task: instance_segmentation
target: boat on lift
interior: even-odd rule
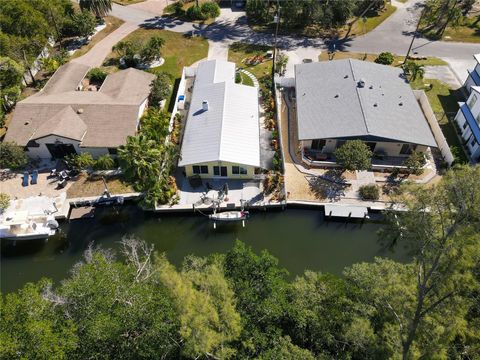
[[[209,216],[211,220],[218,221],[226,222],[235,221],[240,221],[245,220],[249,217],[249,213],[250,212],[241,210],[242,211],[234,211],[216,212],[212,214]]]
[[[31,215],[26,211],[19,211],[8,214],[4,217],[4,221],[0,225],[0,239],[9,240],[45,240],[49,237],[55,234],[59,226],[53,215],[49,214],[43,215]]]

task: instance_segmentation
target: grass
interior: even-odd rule
[[[378,55],[376,54],[365,53],[349,52],[342,52],[338,51],[334,53],[333,60],[345,59],[350,58],[372,62],[374,62]],[[421,65],[430,66],[434,66],[449,65],[444,61],[440,59],[432,57],[420,60],[415,60],[415,62]],[[394,55],[394,61],[392,66],[401,66],[405,58],[404,56]],[[319,57],[319,61],[327,61],[329,60],[327,52],[322,52]]]
[[[117,3],[117,4],[125,6],[134,4],[146,1],[144,0],[112,0],[112,2]]]
[[[396,11],[396,7],[390,4],[387,4],[384,9],[378,12],[373,12],[371,13],[367,12],[366,16],[366,20],[365,25],[361,18],[353,25],[349,35],[349,37],[359,36],[371,31],[377,27],[391,15]],[[344,36],[348,30],[348,26],[346,26],[340,30],[340,36]]]
[[[443,35],[442,40],[449,41],[461,42],[465,42],[480,43],[480,21],[476,22],[477,17],[471,17],[465,18],[460,26],[452,28],[448,26]]]
[[[72,198],[94,196],[100,196],[104,190],[104,186],[103,182],[101,178],[93,178],[89,177],[85,174],[81,174],[78,179],[74,181],[72,185],[68,188],[67,193],[67,198]],[[118,177],[107,177],[106,180],[108,188],[111,194],[122,194],[134,192],[134,189],[128,184],[124,182]]]
[[[71,59],[79,57],[85,54],[99,42],[103,39],[122,25],[125,21],[112,16],[108,16],[104,18],[106,25],[106,27],[95,35],[89,43],[83,46],[79,49],[72,55]]]
[[[243,61],[247,58],[258,55],[265,55],[266,51],[270,50],[271,48],[267,46],[243,43],[235,43],[230,46],[228,54],[228,60],[237,64],[237,68],[241,68],[246,70],[253,74],[257,79],[259,79],[265,76],[270,76],[272,73],[272,61],[268,60],[262,63],[255,65],[246,65]],[[260,81],[260,86],[263,86]]]
[[[250,77],[243,73],[240,73],[241,80],[241,84],[248,86],[252,86],[253,88],[254,84],[253,81]]]
[[[432,79],[417,79],[411,83],[412,89],[424,90],[427,96],[432,109],[436,116],[443,133],[450,147],[458,148],[458,155],[461,161],[468,162],[466,155],[463,150],[463,147],[457,135],[455,127],[453,123],[453,118],[458,110],[458,105],[457,103],[461,97],[459,90],[451,90],[448,85],[438,80]]]

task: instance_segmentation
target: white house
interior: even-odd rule
[[[66,154],[88,152],[95,157],[105,154],[116,154],[117,148],[126,143],[127,137],[136,133],[139,121],[148,103],[151,82],[155,76],[146,72],[134,69],[124,70],[108,75],[98,91],[80,91],[82,81],[89,70],[88,66],[72,62],[59,68],[40,92],[17,103],[12,119],[5,137],[5,141],[11,141],[23,146],[31,158],[63,158]]]
[[[472,90],[472,86],[480,86],[480,54],[476,54],[472,56],[474,57],[476,61],[476,65],[474,69],[472,70],[467,70],[468,72],[468,76],[464,84],[464,88],[465,88],[468,94],[470,94]]]
[[[458,125],[460,134],[468,154],[469,154],[471,161],[475,163],[480,161],[480,86],[471,86],[471,92],[466,102],[460,102],[459,105],[460,108],[456,114],[455,121]]]
[[[244,179],[252,178],[256,168],[260,166],[260,150],[258,104],[258,93],[256,88],[235,83],[235,64],[230,62],[218,60],[212,60],[199,63],[196,73],[195,80],[181,148],[181,158],[178,165],[185,168],[186,176],[198,175],[203,178],[217,178]]]

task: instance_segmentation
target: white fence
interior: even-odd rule
[[[170,121],[169,126],[169,131],[170,133],[173,129],[174,122],[175,116],[178,110],[179,97],[182,95],[185,96],[186,89],[185,88],[186,80],[186,76],[188,75],[193,76],[189,74],[191,73],[190,68],[183,67],[182,73],[179,85],[173,101],[175,101],[174,105],[172,109]]]
[[[438,123],[438,121],[431,107],[427,97],[423,90],[414,90],[415,96],[419,102],[425,116],[429,124],[440,151],[446,163],[447,163],[450,167],[454,160],[454,157],[452,153],[444,135]]]

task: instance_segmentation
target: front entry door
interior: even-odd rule
[[[227,167],[225,166],[214,166],[213,168],[214,172],[214,176],[228,177],[227,176]]]
[[[67,155],[72,154],[76,154],[76,150],[72,144],[46,144],[47,147],[49,151],[52,156],[52,158],[63,158]]]

